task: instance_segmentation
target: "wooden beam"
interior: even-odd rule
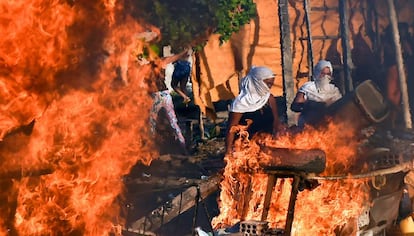
[[[339,4],[340,26],[341,35],[342,49],[342,54],[344,69],[344,77],[346,81],[346,91],[349,92],[353,91],[353,83],[351,75],[351,71],[353,70],[354,66],[351,58],[351,50],[349,40],[349,21],[348,23],[349,18],[348,14],[349,10],[348,7],[347,0],[339,0]]]
[[[222,177],[219,173],[210,177],[206,180],[197,185],[190,187],[170,201],[157,208],[152,211],[147,215],[139,219],[133,223],[125,231],[136,232],[157,231],[162,225],[168,223],[176,217],[185,212],[194,206],[196,202],[195,199],[199,192],[200,195],[200,200],[204,199],[210,195],[218,190]],[[165,207],[168,205],[170,207]]]
[[[338,35],[325,35],[323,36],[312,36],[311,38],[312,42],[314,40],[336,40],[340,38],[340,36]],[[309,38],[307,37],[300,37],[299,40],[309,40]]]
[[[295,116],[293,112],[289,109],[292,103],[295,96],[293,76],[292,61],[292,55],[290,35],[290,27],[288,11],[288,0],[279,0],[278,4],[281,41],[280,40],[282,51],[282,73],[284,86],[284,90],[286,101],[287,109],[286,113],[288,118],[287,122],[289,126],[296,124]]]
[[[311,29],[310,15],[311,9],[309,0],[303,0],[303,4],[305,16],[306,27],[307,31],[307,35],[306,39],[308,43],[307,48],[308,46],[308,60],[309,66],[308,64],[309,69],[308,80],[311,80],[313,74],[313,70],[314,62],[313,63],[314,58],[313,58],[312,39],[313,39]]]
[[[398,20],[393,0],[388,0],[388,5],[390,21],[393,37],[395,48],[395,53],[397,65],[398,74],[402,99],[402,105],[405,124],[405,128],[412,129],[412,124],[410,111],[408,94],[407,89],[407,81],[405,73],[403,60],[401,46],[399,31],[398,26]]]

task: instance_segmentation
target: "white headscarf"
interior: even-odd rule
[[[325,67],[329,67],[330,70],[333,75],[333,68],[331,62],[325,60],[321,60],[315,65],[313,73],[313,76],[314,80],[317,80],[319,77],[322,71]]]
[[[240,92],[233,102],[230,107],[230,112],[237,112],[241,113],[248,112],[253,112],[263,107],[267,102],[270,96],[270,89],[263,80],[275,77],[274,73],[270,69],[266,67],[261,66],[255,67],[253,66],[249,72],[241,81]]]
[[[303,93],[305,95],[305,99],[318,102],[323,102],[329,105],[341,98],[342,96],[339,90],[335,85],[330,83],[332,79],[332,77],[328,75],[324,75],[323,77],[320,77],[322,70],[327,67],[330,69],[331,73],[333,73],[333,69],[331,63],[325,60],[321,60],[315,65],[314,70],[313,81],[307,82],[299,88],[299,92]]]
[[[320,75],[323,69],[327,67],[330,69],[331,74],[333,74],[333,68],[331,62],[325,60],[320,60],[315,66],[314,68],[314,72],[313,79],[315,82],[317,89],[322,91],[331,89],[329,85],[332,79],[332,76],[326,75],[322,77],[320,77]]]

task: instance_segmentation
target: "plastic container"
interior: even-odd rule
[[[370,80],[366,80],[357,87],[356,87],[354,91],[344,96],[329,107],[328,115],[333,117],[334,121],[339,122],[347,122],[355,128],[362,128],[370,125],[370,124],[383,122],[389,114],[389,107],[386,100],[376,85]]]

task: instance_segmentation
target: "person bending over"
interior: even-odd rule
[[[158,59],[149,63],[152,68],[152,73],[150,76],[150,80],[156,85],[152,87],[152,93],[151,95],[154,101],[150,113],[150,119],[151,129],[153,133],[155,133],[157,122],[158,116],[161,109],[164,109],[165,111],[171,127],[175,133],[175,137],[179,142],[181,147],[184,154],[188,154],[186,147],[186,141],[183,135],[180,127],[178,121],[175,111],[173,101],[165,82],[165,69],[166,65],[177,60],[187,53],[187,51],[184,51],[179,54]]]
[[[270,93],[270,89],[273,85],[275,77],[274,73],[269,68],[262,66],[258,66],[256,67],[252,67],[249,72],[241,81],[239,95],[232,101],[229,111],[229,123],[226,138],[226,154],[230,154],[232,151],[233,144],[235,137],[235,133],[231,131],[232,127],[239,125],[247,125],[248,120],[252,121],[247,130],[250,136],[260,132],[275,134],[281,126],[276,103],[274,96]]]

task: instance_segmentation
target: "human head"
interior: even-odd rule
[[[275,75],[270,68],[262,66],[253,66],[250,70],[248,74],[241,80],[240,89],[239,95],[234,100],[230,107],[230,112],[252,112],[257,110],[263,107],[267,103],[270,96],[270,88],[273,84]]]
[[[315,65],[313,73],[313,76],[314,80],[319,80],[328,75],[329,75],[330,80],[332,78],[333,70],[331,62],[330,62],[326,60],[321,60]]]
[[[263,66],[253,66],[250,71],[249,70],[248,76],[258,81],[263,81],[269,89],[270,88],[273,86],[275,75],[270,68]]]

